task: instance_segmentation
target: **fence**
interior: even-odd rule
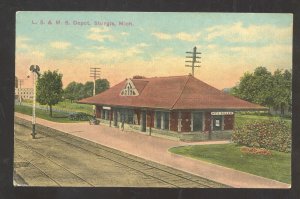
[[[76,112],[65,109],[61,109],[53,107],[52,110],[54,112],[67,114],[71,114],[76,113]],[[36,108],[41,110],[50,111],[49,106],[43,106],[36,104]],[[32,107],[32,104],[23,102],[21,103],[17,103],[17,102],[14,104],[18,105],[30,107]]]

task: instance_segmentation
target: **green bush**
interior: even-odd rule
[[[273,150],[284,152],[291,152],[291,133],[290,128],[287,122],[282,120],[265,120],[263,121],[256,121],[252,123],[249,123],[238,126],[234,131],[232,135],[232,140],[236,143],[241,145],[245,145],[249,147],[263,148]]]
[[[82,121],[86,121],[90,120],[93,116],[82,112],[77,112],[79,113],[73,113],[68,116],[69,119],[71,120]]]

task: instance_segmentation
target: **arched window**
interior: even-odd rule
[[[138,96],[139,94],[133,83],[130,79],[128,79],[124,88],[121,90],[120,95],[123,96]]]

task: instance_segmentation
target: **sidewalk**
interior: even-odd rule
[[[168,149],[177,146],[200,144],[225,144],[229,141],[215,141],[192,143],[188,143],[150,136],[141,133],[121,131],[119,129],[102,125],[89,125],[88,122],[84,123],[57,123],[37,118],[36,122],[42,125],[46,126],[95,142],[105,146],[119,150],[145,159],[165,165],[181,170],[227,185],[238,188],[290,188],[290,185],[273,180],[224,167],[198,160],[178,155],[168,152]],[[18,113],[15,113],[15,116],[31,121],[31,116]]]

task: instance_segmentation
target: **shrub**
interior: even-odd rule
[[[262,148],[284,152],[291,152],[291,132],[289,126],[287,122],[282,120],[265,120],[263,121],[258,121],[251,123],[244,124],[237,127],[234,131],[232,135],[232,141],[236,143],[250,147]]]
[[[77,112],[79,113],[73,113],[68,116],[69,119],[71,120],[82,121],[86,121],[90,120],[93,116],[82,112]]]

